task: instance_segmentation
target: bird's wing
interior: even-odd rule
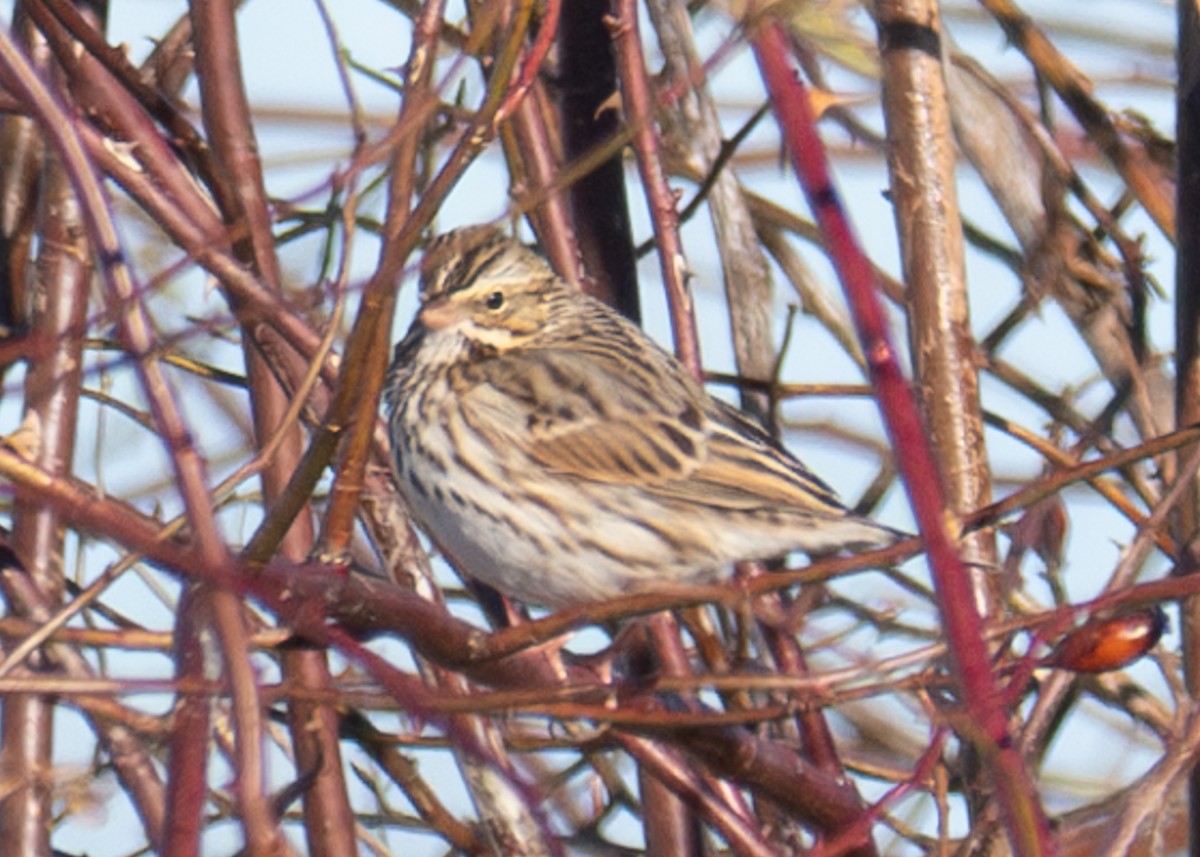
[[[519,467],[523,454],[551,472],[604,483],[636,485],[667,501],[702,504],[740,512],[771,509],[807,510],[820,517],[841,517],[847,512],[832,490],[735,408],[709,397],[668,355],[656,349],[639,352],[640,364],[606,351],[592,351],[578,347],[505,354],[478,364],[484,380],[464,394],[462,403],[469,422],[505,434],[493,442]]]
[[[846,509],[832,490],[757,425],[731,406],[718,400],[708,399],[707,439],[708,455],[687,481],[657,488],[658,492],[684,502],[702,502],[732,511],[781,510],[805,510],[819,517],[841,517],[846,514]]]
[[[676,483],[689,478],[708,458],[705,394],[666,354],[656,351],[639,354],[639,365],[610,352],[559,348],[501,355],[481,362],[477,367],[483,380],[462,394],[465,421],[506,435],[497,442],[511,445],[505,453],[515,461],[523,454],[551,472],[599,482],[647,486]]]

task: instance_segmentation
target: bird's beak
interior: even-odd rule
[[[467,316],[462,307],[442,296],[429,300],[422,305],[419,314],[420,323],[427,329],[436,331],[449,327],[463,320]]]

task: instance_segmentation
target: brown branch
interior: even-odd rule
[[[728,149],[723,145],[717,106],[709,90],[704,63],[695,43],[690,19],[683,4],[653,0],[647,6],[665,62],[664,76],[668,83],[666,91],[678,95],[660,108],[662,115],[670,116],[663,129],[663,145],[697,172],[706,175],[707,193],[697,194],[707,200],[721,258],[724,288],[729,309],[736,364],[741,375],[757,379],[771,378],[774,362],[771,329],[772,290],[769,270],[742,189],[725,156],[736,148],[736,141]],[[741,393],[742,407],[764,423],[769,416],[769,398],[745,389]]]
[[[897,230],[900,237],[909,320],[910,347],[914,362],[914,386],[920,393],[932,446],[938,458],[949,512],[959,515],[989,503],[991,495],[979,390],[970,325],[961,223],[956,192],[954,153],[941,53],[942,28],[936,3],[919,0],[878,0],[875,7],[881,53],[884,109],[887,126],[889,170]],[[997,563],[996,544],[990,534],[979,532],[963,540],[961,554],[970,567],[975,601],[986,616],[999,607],[988,570]]]
[[[83,217],[100,262],[99,268],[118,313],[119,330],[128,350],[136,357],[141,383],[173,465],[200,554],[213,561],[224,552],[209,499],[203,462],[193,444],[169,385],[155,362],[145,359],[152,351],[152,326],[139,291],[123,258],[123,250],[109,213],[107,200],[71,119],[7,35],[0,34],[0,74],[36,115],[61,159],[80,203]]]
[[[201,853],[202,813],[207,801],[207,780],[211,701],[197,695],[181,695],[176,704],[168,749],[166,838],[162,848],[163,853],[185,857],[198,857]],[[203,639],[210,622],[210,601],[203,586],[189,585],[179,602],[175,631],[175,659],[177,679],[183,682],[217,674],[216,664],[207,662],[211,656]]]
[[[1010,0],[982,0],[983,7],[993,14],[1009,38],[1025,55],[1069,107],[1088,134],[1100,147],[1150,216],[1168,238],[1173,241],[1176,235],[1174,207],[1148,168],[1149,158],[1142,148],[1130,145],[1122,137],[1108,112],[1091,94],[1091,84],[1083,74],[1063,56],[1023,12]]]
[[[653,121],[654,105],[637,25],[637,3],[632,0],[619,0],[617,17],[609,23],[613,31],[615,52],[626,116],[658,246],[660,265],[674,334],[676,354],[696,379],[703,378],[703,369],[696,327],[694,306],[686,281],[687,264],[680,239],[676,196],[669,186],[662,162],[658,135]]]
[[[274,292],[283,290],[271,223],[272,219],[247,97],[243,85],[233,5],[215,2],[194,5],[192,15],[204,120],[224,190],[217,197],[226,201],[225,224],[246,238],[234,243],[234,254]],[[287,708],[297,771],[312,778],[302,800],[309,852],[324,857],[356,853],[353,820],[337,736],[336,715],[329,707],[296,703]],[[275,450],[261,473],[265,501],[272,507],[286,488],[301,457],[303,439],[297,423],[281,428],[290,404],[278,377],[290,374],[285,366],[277,372],[269,363],[270,355],[287,354],[283,343],[270,352],[254,346],[254,325],[243,329],[243,342],[257,443],[261,446],[275,437]],[[263,854],[277,849],[278,831],[265,802],[266,792],[260,777],[239,776],[246,826],[255,830],[246,840]],[[281,661],[286,679],[298,686],[314,689],[330,687],[333,681],[323,652],[298,650],[287,652]],[[256,697],[252,681],[239,692],[235,683],[235,700],[247,700],[234,710],[256,714],[239,722],[239,770],[254,773],[262,733],[242,734],[242,729],[258,729]],[[303,504],[282,535],[280,554],[293,561],[301,561],[313,547],[314,534],[311,510]],[[235,647],[225,655],[240,662],[245,660],[244,639],[219,636],[225,644]],[[212,593],[214,616],[226,617],[228,593]],[[216,627],[236,630],[240,627],[230,615]]]

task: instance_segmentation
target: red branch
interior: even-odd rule
[[[927,553],[938,595],[942,621],[962,699],[970,715],[969,734],[961,736],[975,743],[990,765],[998,795],[1017,854],[1046,853],[1051,839],[1031,776],[1009,735],[1006,715],[991,668],[983,632],[983,620],[974,599],[969,576],[960,559],[947,524],[946,507],[936,461],[926,435],[916,402],[901,370],[889,334],[872,267],[858,245],[832,182],[822,142],[817,133],[805,86],[799,81],[791,63],[786,34],[780,24],[768,19],[752,32],[753,48],[794,168],[825,239],[850,305],[886,427]]]

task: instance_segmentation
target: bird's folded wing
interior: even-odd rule
[[[634,366],[602,353],[544,349],[527,354],[507,355],[487,361],[485,381],[464,394],[462,404],[469,421],[504,427],[505,442],[551,472],[605,483],[652,485],[684,481],[704,464],[707,454],[702,389],[676,372],[663,374],[662,367]]]
[[[734,408],[710,398],[659,351],[644,355],[651,365],[637,365],[608,352],[541,348],[533,352],[498,356],[478,366],[483,381],[464,393],[462,404],[469,420],[505,433],[498,445],[511,452],[510,466],[520,466],[521,455],[553,473],[591,481],[640,486],[663,499],[747,511],[772,508],[810,511],[822,517],[841,517],[846,511],[832,490]]]
[[[683,495],[703,495],[711,503],[739,510],[771,507],[809,510],[817,515],[839,517],[846,513],[845,508],[831,488],[806,468],[803,463],[781,448],[777,442],[733,407],[716,400],[710,400],[707,443],[708,455],[703,465],[694,472],[687,485],[677,486],[676,491]]]

